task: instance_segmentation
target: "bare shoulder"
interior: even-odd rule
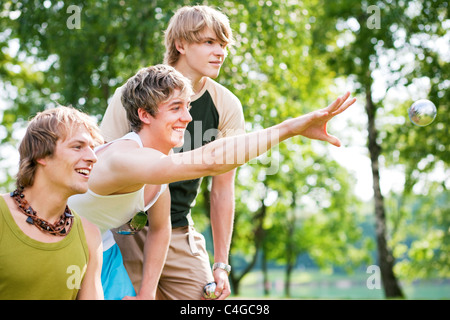
[[[94,224],[89,221],[85,218],[81,216],[81,220],[82,224],[85,234],[88,245],[93,244],[97,244],[101,243],[102,239],[100,231],[98,227]]]
[[[0,197],[3,198],[3,199],[7,205],[8,206],[10,206],[13,202],[14,204],[14,202],[11,197],[9,193],[3,193],[5,194],[0,194]]]

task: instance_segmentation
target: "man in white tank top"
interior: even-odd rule
[[[165,34],[166,46],[165,63],[172,66],[191,80],[195,92],[191,99],[191,114],[193,121],[186,127],[189,138],[178,152],[185,152],[203,146],[213,139],[245,133],[243,109],[239,100],[230,90],[213,80],[217,77],[227,54],[227,46],[233,42],[232,31],[227,17],[219,11],[207,6],[182,7],[173,17]],[[196,230],[190,214],[202,180],[198,179],[170,183],[172,236],[167,258],[158,287],[158,299],[200,299],[203,287],[209,282],[216,282],[216,296],[223,300],[231,294],[227,271],[221,268],[228,268],[228,257],[234,218],[234,186],[235,170],[212,177],[210,204],[211,225],[213,232],[214,256],[215,266],[222,266],[212,272],[208,253],[203,235]],[[124,263],[136,288],[140,286],[143,260],[143,243],[147,229],[133,236],[115,235],[116,241],[124,253]],[[121,101],[122,87],[117,89],[106,111],[101,125],[102,133],[107,141],[114,140],[130,130]]]

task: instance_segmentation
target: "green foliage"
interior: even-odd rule
[[[23,111],[27,114],[33,113],[52,103],[69,104],[94,114],[102,115],[114,88],[120,85],[140,67],[161,62],[163,50],[162,33],[172,14],[170,8],[174,8],[174,3],[170,1],[159,2],[153,1],[71,1],[70,3],[46,1],[13,1],[4,3],[3,10],[11,12],[19,11],[21,16],[10,22],[11,38],[20,38],[20,51],[34,59],[35,63],[40,62],[45,64],[45,76],[35,83],[37,91],[41,99],[30,100],[31,106]],[[80,28],[68,28],[68,21],[73,13],[68,6],[77,6],[80,10]]]
[[[405,181],[402,195],[386,195],[389,200],[388,227],[394,254],[400,262],[396,268],[397,273],[408,278],[432,276],[448,277],[449,235],[448,220],[445,216],[448,212],[449,160],[448,137],[450,89],[448,80],[450,68],[448,54],[448,1],[414,1],[410,0],[372,1],[341,0],[327,3],[324,10],[326,16],[336,27],[332,33],[320,29],[316,31],[317,38],[337,39],[336,45],[328,47],[330,66],[340,74],[353,80],[358,91],[375,99],[375,111],[377,118],[378,141],[382,151],[382,160],[385,166],[404,173]],[[416,127],[409,122],[407,111],[412,102],[420,98],[426,98],[434,102],[439,111],[434,123],[426,127]],[[368,10],[371,5],[379,10],[380,28],[371,28],[368,22],[373,11]],[[434,269],[426,267],[427,263],[434,265]],[[423,224],[425,216],[427,223],[425,229]]]
[[[391,200],[391,211],[397,212],[398,216],[397,222],[402,225],[396,228],[392,241],[395,246],[394,256],[400,261],[396,266],[396,271],[410,281],[419,278],[445,278],[449,276],[450,256],[450,238],[448,231],[450,227],[450,208],[448,200],[450,194],[448,190],[442,192],[439,184],[435,183],[430,183],[426,194],[413,196],[399,195],[396,200]],[[429,194],[436,195],[430,198]]]
[[[406,277],[449,276],[449,156],[449,61],[433,43],[448,38],[448,2],[439,0],[416,1],[408,0],[373,1],[342,0],[214,1],[201,2],[220,9],[229,16],[236,40],[217,80],[235,93],[243,104],[248,131],[253,131],[327,105],[334,99],[335,80],[340,76],[353,83],[356,95],[377,89],[377,124],[384,166],[403,170],[405,176],[404,193],[388,196],[390,238],[398,263],[395,270]],[[2,116],[0,130],[1,147],[16,145],[19,130],[28,118],[39,111],[60,104],[74,106],[100,119],[114,90],[141,67],[163,62],[163,33],[173,12],[191,1],[77,0],[69,1],[2,1],[0,8],[0,82]],[[355,179],[333,160],[324,144],[296,138],[283,143],[268,154],[239,169],[236,182],[236,218],[231,252],[234,259],[239,259],[242,268],[263,250],[267,258],[294,267],[299,254],[307,253],[322,268],[330,270],[338,264],[349,271],[358,265],[368,263],[375,243],[361,231],[363,204],[354,196]],[[425,128],[414,127],[409,122],[406,109],[418,95],[425,95],[439,107],[435,123]],[[208,225],[208,179],[205,180],[193,214],[198,225],[203,228]],[[80,29],[69,29],[66,23],[73,13],[67,11],[70,4],[80,7]],[[371,16],[368,9],[372,4],[380,9],[381,28],[369,28],[367,23]],[[12,178],[8,171],[0,185],[6,190],[11,184]],[[442,174],[436,179],[433,175],[436,171]],[[407,99],[397,93],[407,93]]]

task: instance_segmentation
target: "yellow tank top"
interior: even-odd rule
[[[56,243],[44,243],[28,237],[16,224],[3,197],[0,194],[0,300],[65,300],[76,299],[82,280],[85,274],[89,256],[88,248],[80,217],[74,213],[74,223],[69,234]]]

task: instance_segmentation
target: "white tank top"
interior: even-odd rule
[[[136,191],[131,193],[112,195],[99,195],[89,190],[85,193],[71,196],[68,201],[68,206],[79,215],[84,217],[99,227],[103,238],[103,250],[105,251],[114,244],[111,232],[107,230],[119,227],[127,222],[138,212],[148,210],[157,200],[168,185],[164,184],[156,195],[149,203],[145,204],[144,197],[144,187]],[[121,138],[116,140],[134,140],[142,147],[144,147],[140,138],[135,132],[130,132]],[[97,152],[115,141],[96,147],[95,151]]]

